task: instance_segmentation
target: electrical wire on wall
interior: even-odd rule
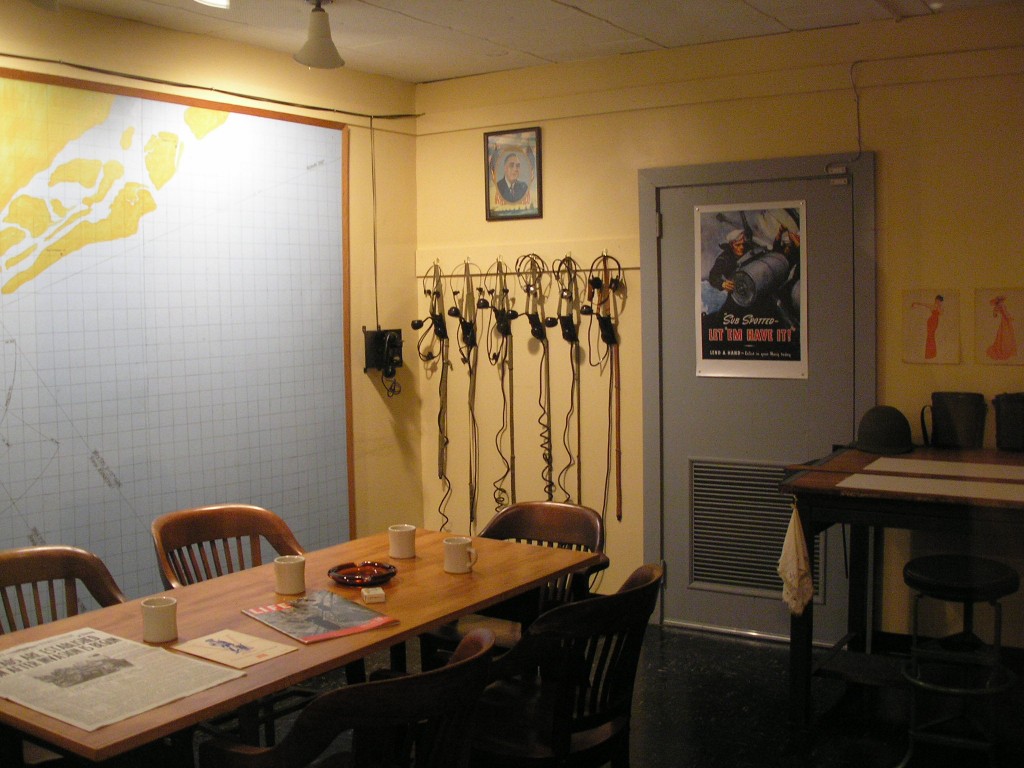
[[[562,434],[562,441],[568,460],[558,476],[558,487],[565,495],[565,502],[573,501],[573,495],[566,487],[568,476],[575,466],[576,486],[575,503],[582,504],[582,463],[580,453],[582,444],[580,354],[579,334],[580,316],[580,297],[585,283],[577,263],[570,254],[554,262],[552,266],[559,293],[558,297],[557,316],[563,340],[568,343],[568,354],[571,376],[569,403]],[[570,435],[575,424],[575,450]]]
[[[486,334],[488,362],[497,369],[502,398],[502,416],[501,425],[495,436],[495,446],[505,471],[493,483],[493,496],[497,511],[516,500],[514,401],[514,379],[512,322],[519,314],[512,306],[514,300],[511,294],[508,271],[502,260],[498,259],[484,278],[486,297],[481,296],[477,308],[490,309],[490,317]],[[508,453],[504,452],[506,435],[508,440]]]
[[[469,513],[469,532],[471,536],[475,531],[477,516],[479,466],[479,429],[476,414],[476,402],[478,343],[477,325],[476,320],[478,307],[473,272],[468,261],[463,265],[460,288],[451,287],[452,303],[447,315],[459,319],[458,343],[462,362],[466,365],[469,379],[468,393],[469,443],[468,469]],[[458,280],[454,271],[452,275],[453,280]]]
[[[589,315],[592,319],[588,335],[590,365],[603,368],[608,367],[610,371],[608,405],[609,418],[607,450],[606,454],[607,466],[602,507],[602,516],[606,515],[612,475],[614,473],[616,494],[615,501],[616,520],[622,520],[621,446],[621,397],[619,355],[618,319],[625,296],[626,285],[620,262],[605,251],[593,261],[588,273],[588,304],[581,309],[581,314]],[[593,341],[593,321],[595,317],[598,325],[598,342]],[[594,344],[603,350],[594,355]]]
[[[541,473],[546,500],[553,500],[554,495],[553,466],[553,452],[551,418],[550,366],[547,328],[557,324],[556,318],[545,318],[544,311],[547,292],[545,282],[550,283],[551,277],[542,258],[533,252],[519,257],[515,267],[518,281],[524,297],[524,313],[528,319],[532,336],[541,344],[541,359],[539,367],[539,380],[538,403],[540,411],[537,422],[540,428],[540,442],[543,465]]]
[[[438,477],[442,484],[442,496],[437,511],[443,520],[439,530],[448,531],[450,521],[445,511],[453,489],[447,474],[447,452],[449,441],[447,431],[448,389],[448,374],[451,364],[449,357],[449,338],[445,319],[443,274],[437,262],[423,278],[423,291],[429,300],[429,313],[426,319],[412,321],[412,330],[423,330],[416,343],[419,360],[439,368],[439,407],[437,420],[438,430]]]

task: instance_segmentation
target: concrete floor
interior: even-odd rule
[[[806,765],[815,768],[891,768],[900,762],[906,749],[910,691],[863,689],[819,677],[813,681],[816,738],[806,761],[797,760],[788,744],[788,645],[680,629],[651,627],[646,638],[635,694],[631,754],[634,768],[787,768]],[[999,707],[1004,748],[994,764],[999,768],[1024,767],[1024,692],[1019,684],[1003,698]],[[965,750],[922,745],[916,748],[911,768],[968,768],[992,765],[984,754]]]

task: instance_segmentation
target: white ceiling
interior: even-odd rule
[[[349,68],[417,83],[627,53],[657,50],[720,41],[908,17],[1001,3],[1005,0],[710,0],[336,0],[326,5],[334,40]],[[74,8],[186,32],[237,41],[293,54],[305,41],[312,0],[231,0],[231,10],[218,10],[190,0],[28,0],[36,5]],[[45,13],[26,4],[26,12]]]

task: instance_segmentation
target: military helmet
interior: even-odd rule
[[[856,441],[853,447],[866,452],[888,455],[910,452],[914,447],[911,440],[911,430],[908,419],[895,407],[882,405],[870,408],[863,416],[858,427]]]

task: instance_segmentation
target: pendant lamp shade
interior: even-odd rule
[[[321,1],[317,0],[316,7],[312,10],[309,24],[307,41],[299,51],[293,57],[296,61],[310,67],[327,69],[336,68],[344,66],[344,62],[332,40],[328,15],[321,6]]]

